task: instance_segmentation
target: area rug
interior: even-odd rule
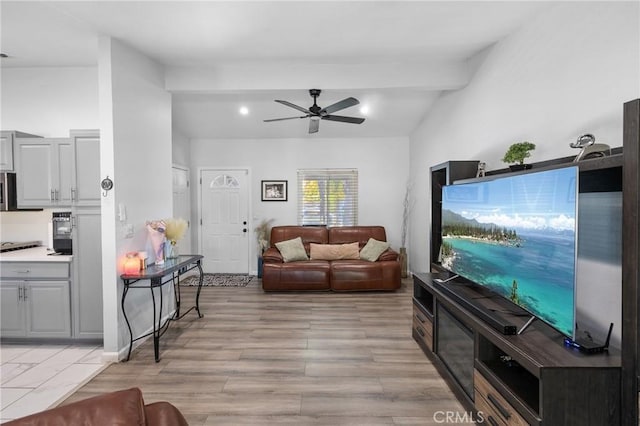
[[[254,277],[250,275],[242,274],[232,274],[210,273],[205,273],[203,279],[203,286],[237,287],[245,287],[251,282]],[[194,276],[190,276],[181,281],[182,286],[198,286],[199,277],[196,275]]]

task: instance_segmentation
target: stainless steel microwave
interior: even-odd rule
[[[10,172],[2,172],[0,175],[0,211],[11,211],[18,210],[17,205],[16,173]]]

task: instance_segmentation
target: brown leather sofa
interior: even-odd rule
[[[188,426],[187,421],[176,407],[167,402],[158,402],[145,405],[140,389],[136,388],[126,389],[90,398],[54,408],[5,423],[8,426],[55,426],[80,425],[103,426],[139,426],[143,425],[156,426]]]
[[[279,242],[301,237],[306,253],[310,254],[310,244],[345,244],[357,242],[361,250],[371,237],[379,241],[386,241],[386,233],[383,226],[326,227],[322,226],[276,226],[271,229],[270,247],[263,255],[263,269],[262,286],[265,291],[329,290],[338,291],[395,290],[401,287],[400,263],[396,252],[389,248],[374,262],[359,259],[347,260],[309,260],[285,262],[275,244]]]

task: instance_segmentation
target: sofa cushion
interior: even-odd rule
[[[373,238],[379,241],[387,241],[386,237],[385,228],[381,226],[341,226],[337,227],[331,227],[328,231],[328,243],[335,244],[350,243],[355,241],[359,242],[361,248],[365,246],[369,239],[369,238]]]
[[[310,258],[313,260],[330,260],[353,259],[359,259],[359,245],[357,241],[352,243],[344,244],[320,244],[310,243]]]
[[[278,249],[282,255],[284,263],[289,262],[304,260],[309,260],[301,238],[299,237],[293,239],[279,242],[275,244]]]
[[[389,243],[381,241],[376,240],[372,238],[369,238],[368,242],[362,249],[360,253],[360,259],[366,260],[371,262],[375,262],[380,256],[384,252],[389,248]]]

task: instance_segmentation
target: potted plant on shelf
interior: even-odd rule
[[[511,145],[505,154],[502,160],[504,163],[513,164],[509,166],[512,171],[522,170],[531,168],[531,164],[524,164],[524,159],[530,157],[530,151],[534,150],[536,146],[532,143],[527,141],[522,141],[524,142],[515,143]]]

